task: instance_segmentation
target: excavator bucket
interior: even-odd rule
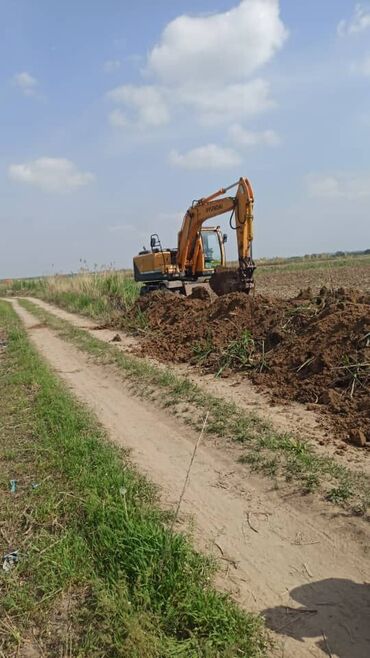
[[[248,294],[254,285],[252,280],[249,280],[242,276],[239,269],[225,268],[224,269],[218,268],[209,280],[209,285],[213,292],[219,296],[225,295],[234,292],[245,292]]]

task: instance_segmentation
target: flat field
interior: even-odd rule
[[[263,260],[258,266],[256,272],[256,289],[258,293],[265,295],[273,295],[286,298],[292,297],[300,292],[300,290],[310,288],[315,292],[324,286],[330,289],[344,287],[370,292],[370,256],[349,256],[326,259],[286,261],[279,263],[269,262],[265,264]]]

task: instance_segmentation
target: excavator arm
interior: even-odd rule
[[[217,292],[223,291],[228,285],[227,281],[229,277],[230,289],[249,290],[253,285],[253,272],[255,268],[252,258],[251,248],[253,237],[253,213],[254,197],[252,188],[247,178],[240,178],[237,182],[226,188],[222,188],[213,194],[194,203],[186,212],[178,238],[177,262],[180,272],[195,274],[200,252],[202,248],[200,231],[203,224],[209,219],[228,212],[232,213],[230,224],[236,231],[239,267],[237,271],[226,272],[220,273],[221,287],[216,283]],[[238,187],[235,196],[223,196],[233,187]]]
[[[177,260],[180,271],[185,271],[189,267],[193,269],[194,256],[200,239],[200,231],[202,226],[207,220],[222,214],[233,211],[235,202],[233,198],[222,198],[224,199],[206,201],[200,200],[188,210],[184,217],[182,227],[179,233],[178,240],[178,249]]]

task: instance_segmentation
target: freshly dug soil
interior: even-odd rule
[[[242,371],[260,385],[268,389],[272,397],[296,400],[328,412],[332,417],[336,435],[360,446],[370,442],[370,294],[348,289],[329,290],[323,287],[318,295],[313,295],[309,288],[290,300],[233,293],[211,301],[161,292],[149,294],[139,299],[132,313],[145,313],[149,329],[143,336],[141,343],[142,352],[166,361],[199,363],[201,367],[226,376],[233,371]]]

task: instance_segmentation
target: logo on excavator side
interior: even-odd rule
[[[216,211],[224,209],[222,204],[217,204],[219,205],[214,205],[211,207],[206,208],[206,211],[210,213]]]

